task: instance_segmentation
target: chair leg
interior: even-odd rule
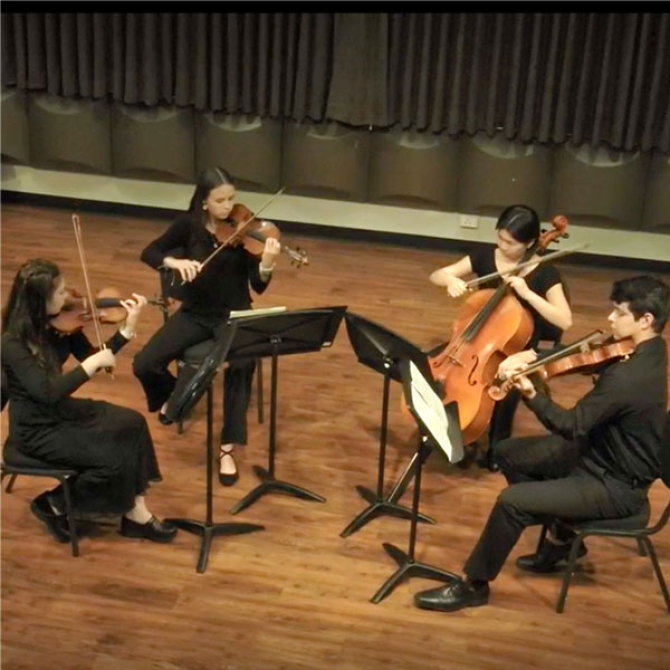
[[[538,542],[536,548],[536,555],[540,551],[546,539],[547,534],[549,530],[549,526],[545,523],[542,527],[540,534],[538,538]]]
[[[73,557],[79,557],[79,552],[78,539],[76,530],[76,526],[74,518],[74,512],[70,487],[69,477],[61,477],[59,479],[63,487],[68,525],[71,541],[71,549]]]
[[[263,389],[263,371],[262,358],[258,358],[256,368],[257,392],[257,405],[258,423],[263,425],[264,419]]]
[[[11,493],[14,483],[18,475],[16,474],[11,474],[8,482],[6,488],[5,487],[6,492]],[[1,477],[0,480],[6,476],[10,474],[6,472],[3,472]]]
[[[640,557],[641,556],[646,556],[647,554],[645,547],[645,538],[638,537],[636,538]]]
[[[646,552],[649,557],[663,596],[665,601],[667,611],[670,613],[670,595],[658,561],[656,553],[652,543],[646,536],[642,538],[638,538],[638,542],[645,544]]]
[[[568,590],[570,581],[581,545],[583,540],[582,536],[579,535],[572,541],[567,564],[563,576],[559,597],[556,608],[556,613],[563,613]]]

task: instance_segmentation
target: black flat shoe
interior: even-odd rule
[[[517,557],[516,564],[519,569],[530,572],[539,573],[549,573],[562,570],[562,567],[558,565],[567,561],[572,543],[558,545],[549,541],[545,541],[540,549],[538,553]],[[577,558],[581,558],[587,554],[587,547],[582,543],[578,552]]]
[[[414,595],[414,603],[418,608],[447,612],[453,612],[468,607],[482,606],[488,603],[490,593],[488,583],[476,587],[462,579],[449,585],[420,592]]]
[[[63,514],[56,514],[49,503],[47,497],[47,493],[43,493],[34,499],[30,505],[30,510],[39,520],[45,524],[48,531],[57,542],[62,543],[69,543],[71,539],[68,527],[67,517]]]
[[[229,487],[234,485],[239,480],[239,474],[236,463],[234,458],[233,451],[225,451],[221,450],[219,456],[220,461],[219,474],[219,481],[221,485]],[[232,463],[234,467],[234,472],[230,473],[221,473],[221,463],[224,457],[228,456],[232,459]]]
[[[174,421],[168,418],[164,412],[160,411],[158,413],[158,421],[163,425],[168,426],[174,424]]]
[[[168,522],[161,522],[154,515],[147,523],[138,523],[124,516],[121,522],[120,534],[125,537],[141,539],[147,539],[154,542],[164,543],[168,543],[172,541],[176,535],[178,530],[176,526]]]

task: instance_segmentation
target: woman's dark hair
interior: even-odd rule
[[[57,369],[58,365],[51,347],[45,346],[47,330],[50,317],[47,313],[47,304],[55,289],[61,273],[57,265],[48,260],[39,258],[26,261],[19,269],[14,279],[7,303],[2,313],[2,332],[12,334],[28,347],[48,369]]]
[[[221,167],[212,167],[204,170],[199,174],[195,190],[191,199],[188,210],[196,220],[203,222],[206,218],[203,214],[202,206],[207,199],[211,191],[219,186],[228,184],[235,187],[235,182],[229,173]]]
[[[212,190],[222,185],[228,184],[235,187],[234,181],[229,173],[221,167],[212,167],[204,170],[199,174],[194,192],[190,202],[188,211],[193,224],[191,231],[192,240],[202,243],[206,243],[208,238],[205,228],[207,217],[206,213],[203,209],[203,204],[207,199]]]
[[[627,303],[630,310],[636,320],[649,312],[654,318],[653,330],[657,333],[661,333],[667,322],[670,309],[670,287],[662,281],[652,276],[644,275],[615,281],[612,287],[610,298],[613,302],[618,304]]]
[[[500,214],[496,226],[496,230],[506,230],[517,242],[526,243],[538,241],[540,234],[540,223],[538,215],[535,210],[525,205],[516,204],[508,207]]]

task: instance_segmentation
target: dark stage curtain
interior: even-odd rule
[[[662,13],[170,13],[2,13],[2,84],[66,97],[105,98],[128,104],[193,106],[197,110],[320,122],[331,120],[355,126],[387,127],[397,125],[407,129],[457,135],[484,132],[526,142],[604,145],[617,150],[670,151],[670,14]]]

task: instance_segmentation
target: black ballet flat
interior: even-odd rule
[[[234,456],[232,451],[229,452],[221,451],[219,457],[220,461],[225,455],[230,456],[232,460],[235,467],[235,473],[221,473],[220,468],[219,469],[219,482],[224,486],[228,487],[232,486],[237,482],[239,478],[239,474]]]
[[[168,426],[174,424],[175,422],[167,417],[165,413],[161,411],[159,411],[158,416],[158,421],[163,425]]]
[[[125,537],[140,539],[147,539],[154,542],[165,543],[172,542],[178,531],[177,527],[168,522],[161,522],[154,515],[147,523],[138,523],[124,516],[121,522],[120,534]]]

